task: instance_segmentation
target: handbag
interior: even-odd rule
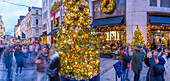
[[[56,68],[53,70],[48,68],[46,72],[47,75],[51,77],[54,77],[56,73]]]

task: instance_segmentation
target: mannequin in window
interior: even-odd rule
[[[111,36],[111,41],[113,44],[115,37],[115,35],[114,37],[112,33]]]

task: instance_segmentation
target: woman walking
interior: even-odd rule
[[[24,63],[24,54],[22,53],[22,49],[20,47],[17,47],[16,51],[15,51],[14,55],[16,59],[17,67],[16,67],[16,76],[18,74],[18,70],[19,70],[19,75],[21,75],[22,74],[22,68]],[[20,69],[20,70],[19,69]]]
[[[28,51],[26,46],[23,46],[22,51],[22,52],[24,55],[24,62],[23,66],[26,67],[27,65],[26,64],[27,62],[26,61],[28,57]]]
[[[49,66],[47,70],[47,73],[50,79],[50,81],[60,81],[59,74],[58,74],[60,70],[61,66],[60,68],[60,61],[59,54],[56,52],[55,52],[54,48],[51,48],[50,50],[49,57],[50,61],[49,62]]]

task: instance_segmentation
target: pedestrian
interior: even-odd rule
[[[126,78],[127,81],[130,81],[129,77],[129,73],[130,67],[131,66],[130,63],[132,57],[132,53],[130,52],[131,48],[130,49],[130,44],[128,42],[127,47],[128,48],[125,48],[126,53],[127,51],[127,55],[131,57],[128,62],[127,65]]]
[[[22,52],[22,48],[19,47],[21,46],[17,47],[17,48],[14,54],[16,61],[17,66],[16,67],[16,73],[14,74],[18,75],[18,69],[19,71],[19,75],[23,74],[22,73],[22,68],[24,64],[24,54]]]
[[[29,46],[29,53],[28,57],[30,65],[34,64],[33,63],[33,45],[31,43]]]
[[[48,79],[48,77],[46,73],[48,63],[48,59],[49,47],[47,45],[43,45],[42,47],[42,51],[40,51],[34,60],[34,63],[38,64],[37,65],[37,70],[36,68],[37,72],[37,80],[35,81],[47,81]]]
[[[58,52],[55,52],[55,49],[53,48],[50,49],[49,57],[50,61],[49,59],[49,66],[47,70],[47,73],[49,77],[50,81],[60,81],[59,72],[61,67],[60,64],[60,58]]]
[[[6,44],[5,49],[3,53],[3,61],[7,69],[7,81],[12,81],[12,68],[11,68],[12,66],[12,62],[11,51],[8,50],[10,50],[10,46],[8,44],[7,46]]]
[[[24,62],[23,66],[26,67],[27,65],[27,61],[26,63],[28,56],[28,51],[26,46],[23,46],[22,51],[22,52],[24,55]]]
[[[120,50],[120,54],[119,52],[120,55],[119,59],[120,57],[119,61],[120,60],[122,64],[124,69],[125,69],[125,73],[124,71],[122,78],[121,76],[121,81],[125,81],[126,77],[127,66],[129,62],[130,64],[131,56],[132,55],[128,55],[126,51],[127,49],[127,47],[126,46],[122,46]]]
[[[142,47],[141,45],[137,45],[136,47],[138,47],[133,51],[132,60],[132,68],[134,72],[135,76],[134,74],[134,81],[139,81],[140,75],[140,73],[142,69],[142,57],[140,52]]]
[[[150,74],[150,75],[151,76],[147,77],[147,81],[165,81],[164,76],[165,66],[164,68],[165,60],[162,56],[157,57],[159,58],[154,58],[151,52],[147,54],[147,58],[149,59],[150,71],[151,69]]]
[[[161,56],[165,59],[165,65],[164,63],[165,70],[164,77],[166,80],[166,76],[168,72],[167,68],[168,70],[168,64],[169,66],[168,62],[169,64],[169,59],[167,58],[168,56],[168,52],[166,51],[164,52],[163,52]]]

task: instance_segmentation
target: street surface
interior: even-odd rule
[[[113,67],[113,63],[114,65],[117,61],[118,63],[118,60],[115,60],[111,58],[101,58],[100,61],[101,61],[100,68],[101,66],[100,81],[116,81],[115,73],[115,69]],[[30,66],[26,68],[23,68],[23,70],[22,75],[15,75],[15,71],[16,67],[15,61],[14,59],[13,68],[13,73],[12,71],[13,76],[12,74],[13,81],[37,81],[35,80],[36,76],[36,66],[34,65],[35,66]],[[0,64],[0,81],[6,81],[6,71],[3,67],[3,63],[1,61]],[[148,67],[144,65],[143,68],[143,69],[141,73],[140,81],[145,81],[148,68]],[[129,76],[131,81],[133,81],[133,79],[134,75],[132,70],[130,70],[130,72]],[[170,73],[168,72],[167,72],[167,76],[165,81],[166,81],[170,80]],[[118,81],[121,81],[120,77],[119,79],[118,77]],[[169,71],[170,71],[170,68],[168,68],[167,71]]]

